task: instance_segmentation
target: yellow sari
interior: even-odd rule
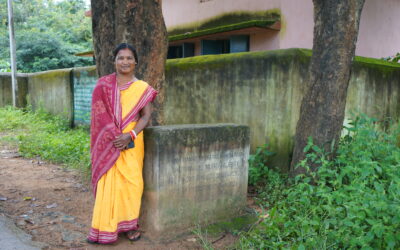
[[[140,132],[134,141],[135,147],[121,151],[120,155],[115,163],[100,179],[97,184],[97,189],[92,221],[92,226],[88,238],[91,242],[97,242],[105,244],[115,242],[118,237],[118,233],[139,229],[138,220],[140,211],[142,192],[143,194],[143,181],[142,174],[144,154],[143,132]],[[126,117],[136,105],[149,85],[141,80],[131,83],[128,89],[120,90],[120,99],[122,111],[122,117]],[[122,133],[127,133],[135,127],[136,121],[129,123]]]

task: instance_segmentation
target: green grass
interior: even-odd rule
[[[34,112],[29,109],[25,110],[10,107],[0,108],[0,131],[3,135],[0,139],[3,143],[9,143],[18,146],[21,155],[28,158],[39,157],[44,160],[51,162],[78,169],[87,176],[90,174],[90,138],[88,129],[82,128],[71,129],[67,120],[60,117],[51,115],[41,110]]]
[[[244,249],[400,249],[400,129],[399,125],[393,125],[386,131],[381,131],[382,124],[375,120],[363,116],[354,120],[351,127],[346,129],[348,133],[342,138],[335,160],[328,160],[327,154],[314,145],[311,140],[305,150],[308,158],[301,165],[308,167],[307,162],[314,162],[320,166],[318,172],[300,176],[293,180],[289,180],[272,171],[268,175],[265,187],[260,189],[258,198],[260,205],[268,208],[269,216],[261,223],[253,228],[250,232],[242,234],[237,248]]]

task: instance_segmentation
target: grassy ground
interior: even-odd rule
[[[68,125],[68,121],[59,117],[50,115],[41,110],[34,112],[27,110],[15,109],[10,106],[5,108],[0,108],[0,131],[3,135],[0,141],[17,145],[22,156],[29,158],[38,157],[44,160],[75,168],[84,173],[85,176],[88,176],[90,169],[90,136],[87,128],[82,128],[70,129]]]
[[[320,165],[318,172],[303,176],[299,176],[293,181],[268,168],[261,163],[272,154],[264,147],[250,158],[250,181],[254,184],[258,183],[258,205],[268,211],[268,215],[263,214],[249,232],[239,233],[241,237],[235,248],[240,249],[382,249],[400,249],[400,129],[398,125],[387,126],[387,121],[384,123],[362,116],[354,120],[350,127],[346,129],[347,135],[342,138],[335,160],[329,160],[329,153],[323,152],[310,141],[305,149],[308,153],[307,159],[301,164],[306,167],[311,162]],[[14,144],[19,147],[20,153],[25,157],[39,157],[45,160],[73,167],[80,170],[88,177],[90,171],[89,134],[87,128],[69,129],[67,120],[49,115],[42,111],[32,112],[7,107],[0,109],[0,125],[1,141]],[[204,247],[210,249],[210,244],[205,240]],[[388,128],[382,131],[382,127]]]

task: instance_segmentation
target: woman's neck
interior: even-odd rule
[[[117,73],[117,80],[118,86],[121,86],[129,82],[134,81],[135,81],[136,78],[134,74],[121,74]]]

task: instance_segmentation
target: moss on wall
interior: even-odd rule
[[[270,165],[286,169],[290,161],[293,144],[293,137],[299,113],[300,104],[308,82],[308,68],[312,53],[310,49],[287,49],[281,50],[200,56],[187,58],[167,60],[166,69],[165,117],[167,124],[216,123],[232,123],[248,125],[250,129],[252,150],[265,143],[270,143],[272,151],[277,152]],[[361,112],[382,120],[387,117],[400,118],[400,64],[370,58],[356,57],[354,62],[347,97],[346,116],[347,120],[353,112]],[[65,113],[72,105],[70,84],[71,78],[82,84],[93,85],[97,79],[94,67],[78,69],[53,71],[27,75],[30,95],[34,105],[39,105],[42,99],[45,108],[54,113]],[[9,84],[4,83],[10,80],[0,77],[0,106],[6,102],[10,103]]]
[[[312,53],[309,49],[288,49],[283,50],[200,56],[188,58],[168,60],[166,70],[166,97],[165,104],[166,120],[168,124],[201,123],[233,123],[249,125],[251,132],[251,142],[252,150],[263,144],[268,143],[276,154],[271,160],[270,164],[286,171],[290,161],[296,124],[299,116],[300,104],[308,82],[308,68]],[[349,87],[346,110],[346,118],[350,117],[350,111],[362,112],[377,118],[393,117],[400,118],[400,68],[398,64],[390,63],[377,59],[356,57],[352,71],[352,76]]]
[[[72,120],[72,112],[73,108],[72,101],[73,101],[71,81],[71,75],[72,69],[61,69],[59,70],[54,70],[30,74],[28,76],[28,86],[29,102],[34,109],[43,108],[53,114],[61,115],[70,120]]]
[[[199,30],[191,32],[187,32],[183,34],[174,35],[170,35],[169,37],[169,41],[173,41],[186,39],[196,37],[213,34],[230,31],[242,29],[252,27],[258,27],[265,28],[275,23],[275,21],[273,20],[251,20],[253,21],[249,21],[232,24],[228,25],[220,26],[214,28],[206,29]]]
[[[166,73],[170,70],[180,70],[207,69],[214,69],[220,67],[225,67],[227,64],[240,61],[257,60],[277,60],[282,63],[288,63],[295,58],[301,60],[304,62],[308,62],[311,54],[308,50],[304,49],[284,49],[280,50],[259,51],[255,52],[246,52],[226,54],[214,55],[207,55],[192,57],[175,59],[171,59],[167,60],[166,67]]]
[[[280,20],[280,9],[272,9],[265,11],[240,11],[225,13],[202,21],[190,23],[174,27],[169,28],[168,31],[169,36],[173,36],[197,31],[202,30],[212,29],[229,25],[236,23],[241,23],[251,21],[271,21],[275,22]]]

